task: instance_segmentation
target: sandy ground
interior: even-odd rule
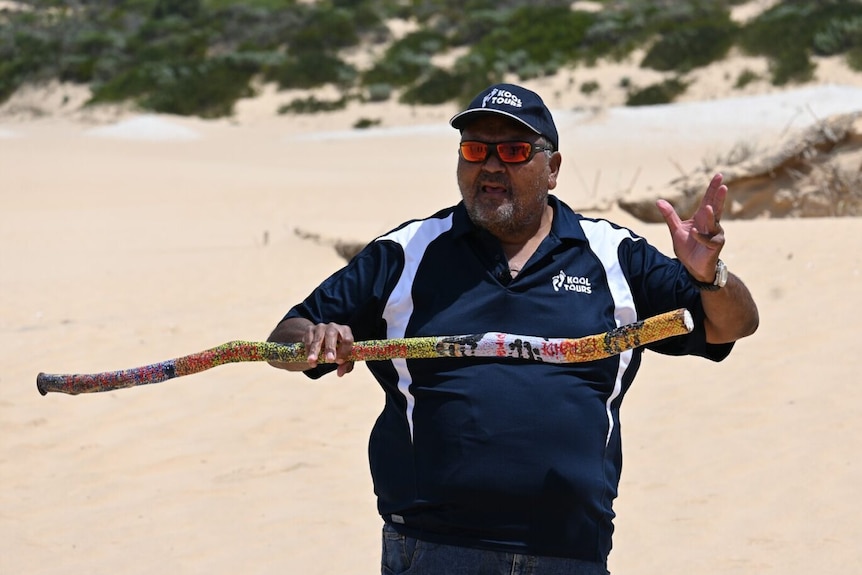
[[[346,379],[331,377],[315,382],[259,364],[231,365],[153,386],[83,396],[39,395],[34,385],[37,372],[92,372],[119,369],[160,361],[238,339],[263,339],[286,310],[343,263],[331,247],[299,239],[296,230],[363,242],[409,218],[427,215],[459,199],[454,176],[457,134],[444,124],[453,109],[416,110],[380,107],[321,117],[294,118],[273,115],[279,95],[271,93],[241,104],[236,120],[211,122],[162,116],[120,114],[96,119],[59,113],[35,117],[8,112],[0,125],[0,574],[299,573],[379,573],[379,526],[365,457],[367,436],[384,398],[362,365]],[[623,409],[625,463],[611,567],[617,575],[862,573],[859,486],[862,482],[862,397],[854,362],[862,319],[862,221],[857,219],[727,221],[726,263],[749,284],[760,306],[763,326],[722,364],[649,354]],[[740,141],[769,144],[830,114],[862,110],[862,79],[846,74],[799,89],[742,94],[714,89],[698,101],[640,109],[585,105],[549,96],[560,126],[564,167],[557,195],[578,209],[631,226],[663,249],[670,247],[664,225],[641,224],[614,207],[616,197],[661,193],[672,179]],[[381,129],[359,132],[349,127],[358,116],[386,117]]]

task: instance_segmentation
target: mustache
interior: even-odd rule
[[[505,174],[488,173],[484,173],[477,179],[478,187],[490,185],[504,187],[508,189],[510,188],[510,183],[508,178]]]

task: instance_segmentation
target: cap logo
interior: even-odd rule
[[[521,108],[523,105],[522,100],[511,92],[511,91],[494,88],[483,98],[482,107],[485,108],[490,104],[495,106],[506,105],[517,108]]]

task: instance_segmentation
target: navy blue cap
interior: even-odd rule
[[[467,124],[481,114],[499,114],[513,119],[521,123],[536,133],[547,138],[553,146],[555,150],[559,150],[558,139],[558,133],[551,113],[539,95],[532,91],[520,86],[512,84],[497,84],[488,88],[476,96],[465,110],[451,118],[450,125],[459,130],[463,130]]]

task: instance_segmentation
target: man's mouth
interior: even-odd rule
[[[485,184],[480,187],[480,191],[487,194],[498,195],[503,195],[507,193],[508,189],[504,186],[496,184]]]

